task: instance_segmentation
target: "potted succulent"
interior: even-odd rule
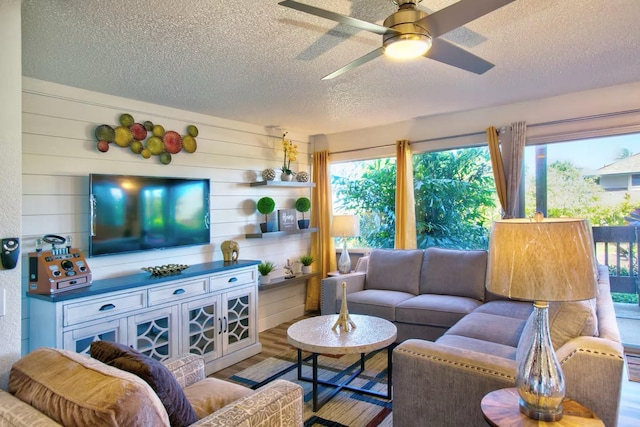
[[[259,213],[265,215],[265,222],[260,224],[261,231],[264,233],[267,232],[271,232],[275,231],[275,222],[268,222],[268,215],[274,211],[275,207],[275,201],[270,197],[264,197],[259,199],[257,203],[257,209]]]
[[[309,254],[308,255],[304,255],[299,258],[299,260],[302,265],[302,272],[303,274],[307,274],[311,273],[311,265],[315,260],[313,256]]]
[[[275,265],[272,262],[268,261],[262,261],[257,267],[260,274],[260,284],[268,284],[271,282],[271,278],[270,273],[275,269]]]
[[[309,228],[309,219],[304,219],[304,213],[309,211],[311,203],[309,199],[305,197],[301,197],[296,200],[295,204],[295,208],[297,211],[302,213],[302,220],[298,220],[298,225],[299,229],[305,229]]]

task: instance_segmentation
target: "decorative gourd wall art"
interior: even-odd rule
[[[96,127],[95,134],[97,141],[97,149],[102,152],[107,152],[112,144],[123,148],[127,148],[134,154],[139,155],[146,159],[157,156],[162,164],[166,165],[171,162],[172,156],[182,151],[193,154],[197,148],[196,138],[199,132],[195,125],[188,125],[184,136],[173,130],[166,131],[162,125],[155,124],[150,121],[136,122],[131,114],[124,113],[119,116],[119,126],[113,127],[104,123]]]

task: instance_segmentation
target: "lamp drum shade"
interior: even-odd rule
[[[568,218],[546,218],[538,222],[528,219],[512,219],[495,221],[491,230],[486,287],[488,291],[514,299],[537,301],[574,301],[594,298],[597,293],[597,266],[595,258],[593,238],[591,228],[587,220]]]
[[[331,226],[331,236],[336,237],[355,237],[359,236],[360,232],[360,226],[359,217],[354,215],[334,215]]]

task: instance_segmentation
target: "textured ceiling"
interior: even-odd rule
[[[322,77],[381,45],[381,36],[357,30],[277,5],[278,0],[109,0],[23,0],[23,75],[39,79],[259,125],[296,129],[313,134],[327,134],[444,113],[475,109],[640,80],[640,0],[518,0],[443,36],[447,40],[495,64],[495,68],[480,76],[423,58],[407,62],[392,62],[383,56],[333,80],[321,81]],[[380,24],[397,7],[389,0],[299,0],[312,5]],[[431,13],[451,4],[455,0],[424,0],[418,7]]]

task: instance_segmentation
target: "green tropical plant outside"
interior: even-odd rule
[[[495,187],[491,171],[488,148],[472,148],[420,154],[413,157],[417,238],[419,249],[434,246],[462,249],[479,249],[488,247],[488,231],[492,220],[497,218]],[[332,182],[337,194],[336,206],[361,217],[361,236],[358,243],[365,247],[394,248],[396,168],[395,159],[380,159],[365,163],[361,176],[334,177]]]
[[[313,256],[309,255],[304,255],[299,258],[299,260],[303,266],[310,266],[315,260]]]
[[[257,267],[260,274],[264,276],[268,275],[268,274],[274,270],[275,270],[275,266],[272,262],[268,261],[262,261]]]

